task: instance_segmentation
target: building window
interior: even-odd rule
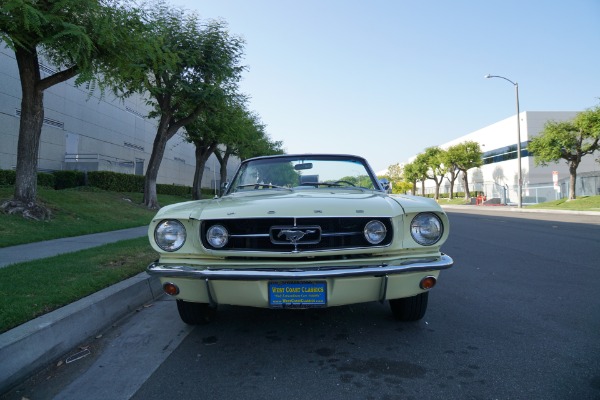
[[[497,163],[510,160],[517,159],[517,144],[507,146],[489,151],[484,153],[482,157],[484,165],[490,164]],[[527,148],[528,142],[521,142],[521,157],[527,157],[530,155]]]

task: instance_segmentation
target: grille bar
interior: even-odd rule
[[[390,244],[393,238],[393,231],[391,218],[350,217],[346,218],[342,217],[323,218],[270,218],[203,220],[200,232],[202,243],[206,248],[220,252],[235,251],[284,253],[295,252],[302,252],[364,248],[384,247]],[[375,219],[381,221],[386,227],[388,234],[384,241],[376,245],[369,243],[364,237],[363,231],[366,224]],[[206,240],[206,233],[209,228],[217,224],[224,226],[229,231],[229,241],[225,247],[217,249],[210,246]]]

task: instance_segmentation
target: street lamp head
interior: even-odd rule
[[[507,81],[515,86],[518,86],[518,84],[507,78],[503,76],[487,74],[487,75],[484,76],[484,78],[498,78],[503,79]]]

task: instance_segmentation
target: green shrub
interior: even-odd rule
[[[16,181],[16,171],[12,170],[0,170],[0,186],[10,186],[15,185]],[[54,188],[55,183],[55,179],[54,175],[50,173],[38,172],[37,175],[37,185],[50,188]]]
[[[54,189],[57,181],[55,176],[56,172],[52,173],[42,172],[37,172],[37,182],[38,186],[42,186]],[[1,169],[0,172],[0,186],[13,186],[17,179],[17,172],[13,170]],[[66,171],[56,171],[59,172],[68,172]]]
[[[55,184],[55,178],[53,174],[49,173],[38,172],[37,175],[37,182],[38,186],[41,186],[49,188],[54,188]]]
[[[60,190],[70,188],[80,187],[85,185],[85,173],[81,171],[71,170],[69,171],[56,171],[53,173],[55,178],[55,189]]]
[[[38,185],[59,190],[87,186],[91,188],[96,188],[107,191],[142,193],[144,188],[144,176],[119,173],[107,171],[91,171],[87,172],[87,184],[86,181],[86,173],[81,171],[71,170],[73,171],[56,171],[51,174],[47,173],[38,173]],[[191,198],[192,190],[191,186],[161,184],[157,184],[157,194],[172,195]],[[15,184],[16,174],[14,170],[0,170],[0,186],[9,186]],[[214,196],[214,190],[209,188],[202,188],[202,198],[208,198]]]
[[[122,192],[143,192],[144,184],[144,177],[139,175],[126,174],[107,171],[90,171],[88,174],[88,185],[100,188],[107,191]]]
[[[0,170],[0,186],[14,185],[15,184],[16,176],[16,172],[13,170]]]
[[[191,195],[192,188],[188,186],[174,185],[161,184],[157,184],[157,194],[175,195],[185,197]]]

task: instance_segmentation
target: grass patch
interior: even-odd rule
[[[446,198],[442,198],[438,199],[438,203],[441,205],[466,205],[471,203],[467,201],[463,197],[457,198],[456,197],[452,199]]]
[[[108,192],[97,189],[81,188],[61,190],[56,190],[38,187],[38,200],[52,210],[53,216],[50,221],[43,222],[27,220],[19,215],[9,215],[0,213],[0,247],[4,247],[33,242],[88,234],[142,226],[148,224],[157,211],[148,209],[141,204],[144,196],[140,193],[124,193]],[[178,196],[159,195],[158,199],[161,206],[189,200]],[[0,187],[0,201],[12,198],[14,187]]]
[[[526,208],[547,209],[569,210],[574,211],[596,211],[600,212],[600,196],[584,196],[578,197],[574,200],[563,199],[552,201],[542,203],[535,205],[526,206]]]
[[[0,269],[0,329],[0,333],[89,295],[144,271],[148,264],[157,258],[155,251],[149,246],[148,238],[143,237],[44,259],[17,264]]]

